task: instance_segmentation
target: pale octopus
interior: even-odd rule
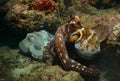
[[[58,28],[57,32],[55,34],[55,38],[47,45],[46,50],[44,53],[43,58],[43,59],[48,60],[53,60],[49,58],[52,57],[56,57],[54,58],[58,59],[56,58],[57,56],[62,66],[67,69],[70,70],[76,71],[83,75],[94,76],[98,76],[100,75],[100,71],[94,67],[88,67],[81,64],[75,60],[71,58],[70,57],[67,50],[65,43],[68,42],[75,42],[74,46],[77,51],[79,55],[80,56],[84,58],[91,58],[89,59],[93,58],[93,57],[96,53],[100,52],[100,42],[102,41],[99,41],[97,36],[94,30],[93,30],[89,28],[83,27],[83,26],[80,21],[80,18],[78,16],[74,16],[69,22],[64,25],[62,25],[62,26]]]

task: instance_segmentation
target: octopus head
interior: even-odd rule
[[[97,36],[94,31],[94,30],[87,28],[82,28],[80,29],[79,29],[71,34],[70,38],[70,42],[75,42],[75,46],[74,46],[76,50],[79,55],[80,56],[85,59],[89,59],[87,60],[94,58],[98,53],[99,51],[100,53],[100,43]]]
[[[73,16],[69,22],[68,20],[68,25],[71,27],[70,30],[75,31],[77,29],[82,28],[81,22],[79,16],[74,16],[74,18]]]
[[[77,24],[75,23],[80,22],[80,20],[79,16],[75,16],[71,18],[70,23],[71,24]]]

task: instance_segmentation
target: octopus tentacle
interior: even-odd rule
[[[84,29],[82,25],[81,24],[80,20],[78,16],[73,17],[67,24],[66,24],[58,28],[57,32],[56,32],[54,40],[51,41],[48,46],[49,46],[48,49],[49,47],[48,51],[49,49],[49,53],[52,53],[54,57],[55,53],[56,54],[60,60],[63,66],[64,67],[70,70],[73,70],[79,72],[84,75],[93,76],[98,76],[100,74],[99,70],[96,69],[91,67],[87,67],[70,58],[67,51],[65,44],[68,40],[69,42],[69,39],[72,33],[76,31],[81,34],[81,35],[77,42],[78,42],[77,44],[78,46],[80,42],[78,41],[81,41],[82,37],[84,37],[84,34],[82,33]],[[82,30],[79,30],[80,29]]]
[[[92,68],[89,68],[79,63],[74,60],[69,58],[68,53],[65,46],[65,40],[62,38],[64,38],[62,34],[59,34],[59,36],[57,36],[55,41],[56,49],[59,51],[57,51],[59,55],[58,55],[61,61],[62,65],[66,68],[77,71],[78,72],[79,72],[84,75],[95,76],[99,75],[101,73],[99,71]]]
[[[72,59],[69,58],[69,56],[68,56],[68,52],[67,53],[66,46],[65,46],[65,43],[68,39],[67,39],[72,33],[74,34],[73,32],[75,32],[76,30],[78,30],[78,32],[81,34],[80,38],[77,40],[80,41],[82,37],[82,31],[84,30],[84,28],[81,28],[81,24],[77,23],[77,22],[80,22],[80,21],[78,21],[76,22],[76,21],[72,20],[73,21],[67,24],[68,24],[61,27],[57,31],[55,36],[55,47],[57,51],[57,53],[63,66],[69,69],[74,70],[80,72],[81,74],[93,75],[93,76],[99,75],[100,74],[98,70],[95,70],[91,68],[88,68],[88,67],[82,65],[79,63],[75,61]],[[81,28],[81,30],[78,30],[79,29]],[[77,27],[74,27],[74,26],[77,26]],[[73,31],[73,29],[75,30]],[[78,19],[78,16],[77,19]],[[76,24],[78,24],[76,25]],[[71,32],[72,31],[72,32]]]

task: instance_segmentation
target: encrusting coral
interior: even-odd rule
[[[36,1],[32,4],[29,4],[31,5],[27,8],[30,10],[40,10],[40,11],[44,10],[48,10],[48,12],[46,12],[47,14],[51,13],[55,11],[55,2],[46,0],[42,0],[44,1]]]

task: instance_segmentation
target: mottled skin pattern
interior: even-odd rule
[[[79,72],[81,74],[89,76],[98,76],[100,74],[99,70],[95,69],[97,68],[87,67],[79,63],[73,59],[70,58],[65,45],[65,42],[69,41],[69,38],[72,33],[81,28],[82,28],[82,26],[80,22],[80,20],[78,16],[73,17],[67,24],[66,24],[58,28],[58,29],[55,35],[55,39],[49,43],[47,47],[46,46],[47,50],[46,50],[44,55],[43,58],[47,59],[51,57],[53,57],[49,55],[50,53],[54,56],[58,56],[59,59],[63,67],[69,69],[67,70],[71,70]],[[51,60],[53,59],[48,59]]]
[[[87,60],[91,60],[92,59],[97,55],[98,55],[101,49],[100,48],[100,42],[96,33],[95,30],[89,29],[91,28],[81,27],[83,28],[79,29],[73,33],[72,34],[70,37],[74,37],[73,39],[75,40],[72,41],[75,41],[75,46],[74,46],[76,50],[78,53],[77,54],[81,57]],[[76,36],[78,37],[76,38],[75,36]],[[75,37],[76,39],[74,39]]]

